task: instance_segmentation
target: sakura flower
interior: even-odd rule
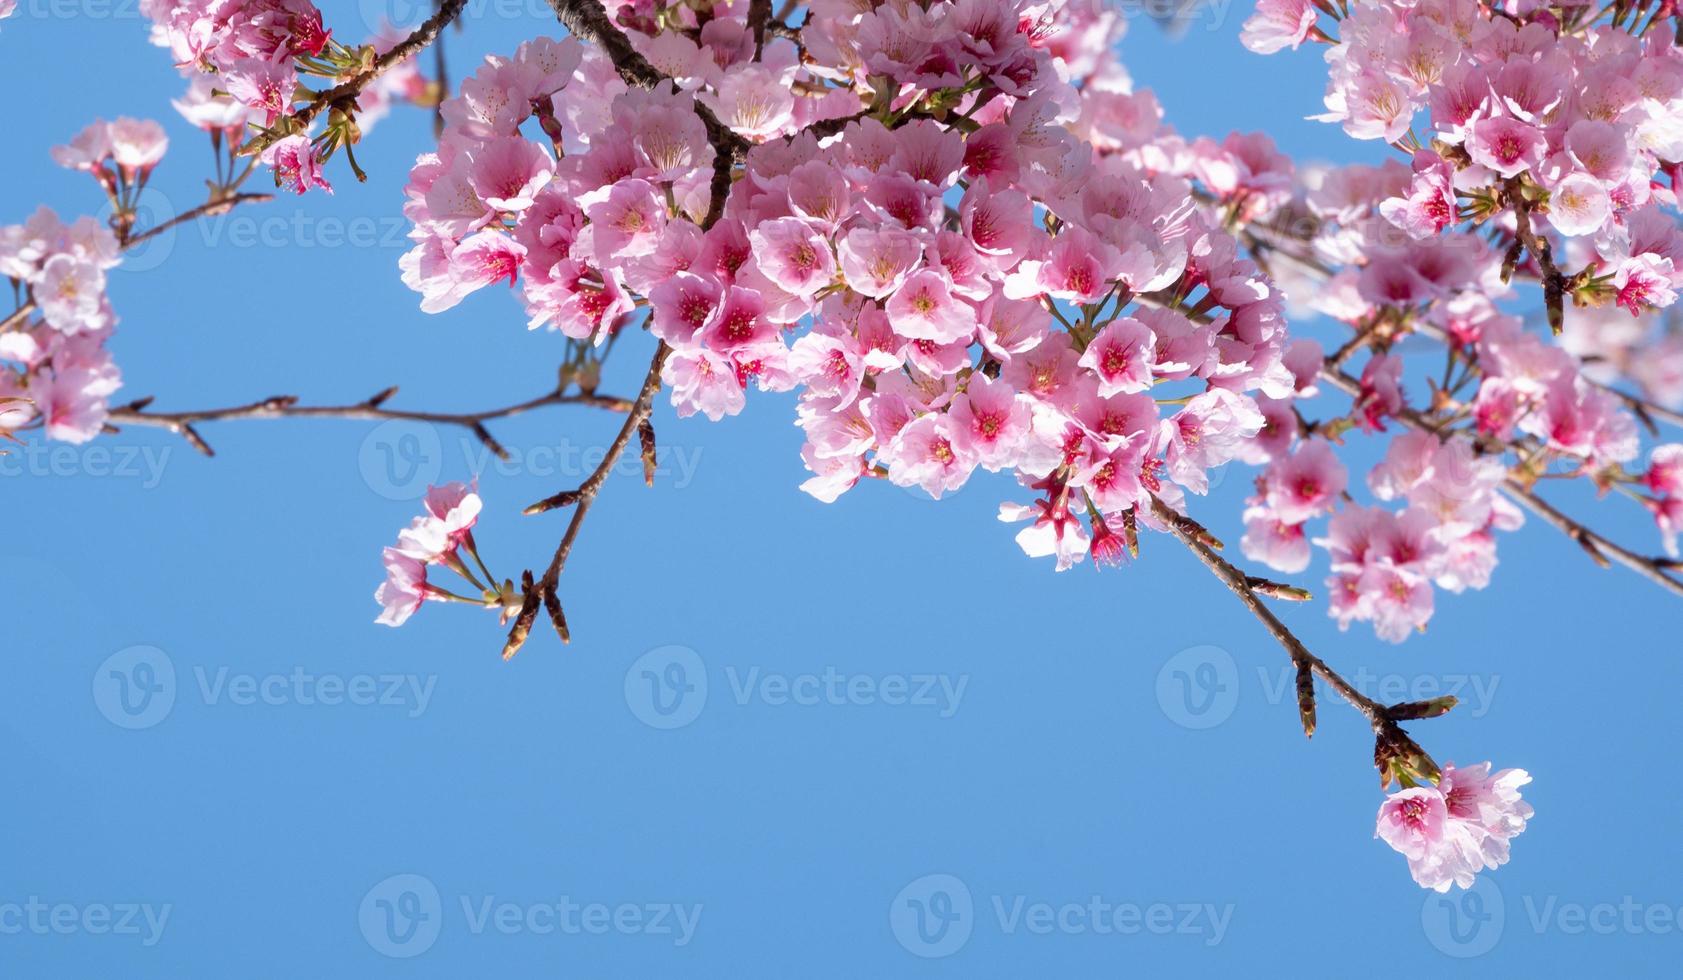
[[[658,247],[667,215],[653,186],[644,180],[628,179],[616,183],[605,198],[586,207],[585,212],[592,222],[596,257],[603,263],[648,254]]]
[[[1539,165],[1547,147],[1546,139],[1537,128],[1511,118],[1498,116],[1482,119],[1473,124],[1471,138],[1466,148],[1473,161],[1504,177],[1510,177]]]
[[[1670,443],[1653,448],[1650,453],[1648,470],[1645,479],[1647,486],[1657,494],[1683,496],[1683,443]]]
[[[669,357],[662,370],[662,382],[673,389],[673,404],[679,416],[684,417],[700,412],[714,421],[741,411],[745,403],[744,386],[738,379],[735,368],[729,361],[717,354],[702,348],[678,349]]]
[[[293,135],[281,139],[272,144],[262,152],[259,158],[273,169],[277,186],[290,184],[297,194],[302,195],[312,187],[320,187],[331,195],[332,187],[321,174],[315,147],[309,137],[302,135]]]
[[[1601,181],[1587,173],[1574,173],[1555,185],[1550,194],[1547,217],[1550,223],[1564,235],[1590,235],[1599,230],[1607,221],[1611,212],[1611,200]]]
[[[889,469],[889,480],[899,486],[920,486],[934,498],[939,499],[943,493],[957,489],[967,481],[978,460],[956,437],[952,420],[946,414],[932,413],[919,417],[901,429],[884,451],[884,461]]]
[[[1025,260],[1005,279],[1005,296],[1014,299],[1026,299],[1046,295],[1080,304],[1092,303],[1111,292],[1112,282],[1121,272],[1122,258],[1116,249],[1078,226],[1069,226],[1057,236],[1044,259]]]
[[[1390,795],[1380,809],[1375,835],[1407,858],[1413,879],[1421,886],[1445,893],[1452,884],[1470,888],[1479,870],[1498,867],[1508,861],[1508,841],[1524,831],[1533,809],[1520,798],[1519,788],[1531,780],[1525,770],[1504,770],[1491,776],[1488,762],[1463,769],[1445,764],[1437,786],[1424,785],[1405,788]]]
[[[1389,796],[1380,809],[1375,835],[1408,859],[1411,874],[1417,883],[1441,892],[1447,891],[1451,883],[1461,883],[1463,887],[1470,887],[1474,873],[1468,866],[1465,850],[1470,843],[1451,822],[1443,794],[1434,786],[1418,786],[1401,790]]]
[[[1380,212],[1389,221],[1406,232],[1412,238],[1428,238],[1441,232],[1456,221],[1457,212],[1452,167],[1434,152],[1422,151],[1415,155],[1414,165],[1415,173],[1406,198],[1388,198],[1381,203]]]
[[[929,340],[941,345],[969,339],[973,335],[977,325],[975,311],[966,304],[952,296],[948,279],[940,272],[924,269],[910,275],[889,299],[885,307],[890,323],[898,335],[916,340]]]
[[[991,471],[996,471],[1010,464],[1015,457],[1019,445],[1029,432],[1032,414],[1026,400],[1020,399],[1007,382],[990,378],[980,373],[971,376],[966,391],[955,399],[949,412],[955,438],[961,449],[974,455],[978,464]]]
[[[104,324],[103,309],[105,276],[97,265],[66,253],[53,254],[44,264],[35,291],[44,318],[51,326],[67,334],[73,334],[85,329],[98,329]]]
[[[1208,491],[1208,469],[1235,459],[1243,442],[1256,436],[1265,421],[1250,398],[1224,389],[1212,389],[1193,398],[1175,415],[1160,424],[1169,474],[1179,484],[1196,493]]]
[[[538,144],[518,136],[511,136],[486,140],[467,152],[469,183],[477,197],[496,210],[517,213],[531,207],[537,194],[552,178],[554,164],[549,154]]]
[[[1651,253],[1644,253],[1630,257],[1620,263],[1612,281],[1618,305],[1629,311],[1632,316],[1638,316],[1652,307],[1668,306],[1675,302],[1676,294],[1672,286],[1673,262]]]
[[[1122,317],[1105,326],[1083,352],[1078,363],[1096,374],[1099,379],[1099,395],[1106,396],[1122,392],[1138,392],[1151,388],[1156,339],[1151,329],[1138,319]]]
[[[753,229],[749,235],[760,270],[778,287],[795,295],[809,297],[833,281],[837,265],[828,244],[806,221],[791,217],[764,222]]]
[[[482,231],[462,240],[450,253],[449,260],[450,273],[454,282],[470,291],[505,279],[511,287],[515,285],[526,254],[525,248],[509,236],[500,232]]]
[[[718,116],[720,121],[747,139],[761,141],[779,134],[791,122],[795,99],[790,89],[765,68],[750,65],[733,68],[717,86],[716,91],[704,94],[701,98]]]
[[[1299,524],[1329,509],[1346,487],[1347,473],[1326,440],[1312,439],[1303,443],[1296,453],[1276,460],[1267,470],[1262,480],[1266,502],[1276,519],[1286,524]]]
[[[168,140],[161,125],[151,120],[139,120],[128,117],[120,117],[110,124],[109,133],[112,156],[117,165],[127,174],[144,176],[163,158],[168,146]]]
[[[111,126],[102,120],[97,120],[84,129],[66,145],[52,147],[51,154],[55,162],[68,169],[91,172],[98,170],[103,162],[112,156]]]
[[[916,235],[900,229],[887,228],[877,231],[861,227],[849,232],[839,243],[838,251],[841,268],[849,287],[865,296],[883,298],[896,291],[922,258],[923,244]]]
[[[1315,26],[1319,13],[1310,0],[1259,0],[1255,13],[1244,22],[1239,40],[1250,50],[1259,54],[1270,54],[1288,47],[1295,49],[1303,43]]]
[[[1292,574],[1303,571],[1310,564],[1311,548],[1302,523],[1287,523],[1266,506],[1251,506],[1244,511],[1245,532],[1240,541],[1241,550],[1247,558],[1260,561],[1281,572]]]
[[[212,78],[202,75],[193,77],[186,92],[181,98],[170,101],[173,107],[191,124],[200,129],[237,135],[244,127],[249,114],[248,108],[224,93],[219,93]]]
[[[400,626],[410,618],[427,597],[426,567],[422,562],[403,553],[397,549],[389,547],[383,550],[382,561],[388,578],[377,589],[374,598],[384,608],[376,623],[395,627]]]

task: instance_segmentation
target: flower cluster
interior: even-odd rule
[[[169,49],[176,64],[186,71],[214,72],[221,88],[249,107],[265,114],[267,124],[289,113],[299,84],[299,70],[320,62],[313,61],[331,53],[331,31],[324,27],[320,11],[308,0],[143,0],[141,11],[153,21],[152,43]]]
[[[460,553],[465,552],[479,561],[472,532],[482,508],[482,499],[464,483],[429,487],[423,499],[424,513],[398,534],[396,545],[383,548],[382,559],[388,578],[375,592],[375,599],[384,608],[376,622],[394,627],[401,625],[429,598],[457,598],[428,581],[428,566],[442,565],[483,588],[461,560]]]
[[[0,433],[39,423],[49,438],[81,443],[98,436],[107,417],[107,398],[121,386],[121,375],[104,345],[117,321],[106,296],[106,273],[120,262],[119,244],[111,231],[89,216],[66,225],[51,211],[43,206],[23,224],[0,227],[0,274],[32,299],[4,321],[9,328],[0,330]]]
[[[1465,0],[1361,3],[1338,22],[1336,43],[1317,25],[1318,7],[1304,0],[1261,0],[1243,35],[1251,49],[1266,54],[1311,38],[1331,42],[1325,120],[1339,122],[1356,139],[1379,139],[1416,148],[1409,185],[1385,203],[1384,215],[1413,237],[1429,237],[1467,217],[1484,218],[1505,210],[1525,236],[1539,217],[1561,235],[1583,239],[1582,267],[1569,281],[1577,299],[1594,304],[1615,301],[1634,314],[1671,304],[1683,279],[1683,235],[1657,209],[1675,203],[1675,190],[1654,180],[1661,169],[1674,178],[1676,161],[1683,158],[1683,55],[1665,30],[1638,35],[1617,23],[1595,23],[1608,8],[1569,6],[1565,23],[1549,8],[1535,6],[1518,15]],[[1414,120],[1422,109],[1429,113],[1429,147],[1415,135]]]
[[[1510,840],[1524,831],[1534,809],[1521,799],[1520,788],[1532,780],[1524,769],[1508,769],[1492,774],[1488,762],[1460,769],[1445,764],[1439,783],[1410,786],[1390,795],[1379,811],[1376,835],[1407,858],[1413,879],[1423,887],[1446,893],[1452,884],[1468,889],[1480,870],[1497,868],[1509,860]]]
[[[276,183],[302,194],[313,187],[331,190],[319,167],[339,147],[348,150],[399,98],[421,102],[431,97],[412,57],[384,71],[357,94],[352,112],[333,106],[325,132],[312,138],[300,122],[292,119],[298,99],[317,95],[300,84],[304,76],[314,76],[334,83],[367,70],[375,57],[392,49],[404,36],[387,27],[365,46],[350,49],[334,38],[311,0],[142,0],[142,11],[153,21],[152,42],[170,50],[183,74],[191,79],[189,91],[176,107],[194,124],[212,132],[217,148],[225,138],[231,147],[246,143],[244,128],[249,124],[260,134],[250,146],[273,171]]]
[[[1002,508],[1002,519],[1030,521],[1018,540],[1031,555],[1056,555],[1061,568],[1092,554],[1116,561],[1139,519],[1152,524],[1152,495],[1177,507],[1182,489],[1205,492],[1210,469],[1235,458],[1266,422],[1250,392],[1285,398],[1295,393],[1279,299],[1229,235],[1192,214],[1188,182],[1094,150],[1075,135],[1081,104],[1024,6],[967,2],[826,15],[803,37],[809,54],[837,45],[835,83],[797,98],[789,84],[821,66],[769,41],[759,59],[743,22],[720,13],[701,30],[705,55],[680,31],[631,36],[676,86],[624,91],[606,65],[563,42],[532,41],[509,59],[491,58],[446,106],[440,152],[418,160],[407,192],[417,245],[402,261],[405,281],[423,295],[423,309],[444,310],[478,287],[505,279],[519,287],[533,325],[549,325],[574,338],[606,338],[646,305],[649,329],[672,349],[662,373],[679,413],[720,418],[742,410],[748,388],[798,391],[809,493],[831,501],[868,475],[943,495],[980,470],[1012,472],[1038,499]],[[697,102],[754,146],[717,222],[705,228],[714,153]],[[1262,200],[1278,191],[1265,156],[1239,147],[1200,158],[1252,160],[1222,172]],[[868,79],[884,72],[909,81],[893,98],[869,96]],[[870,109],[824,136],[803,127],[865,105]],[[551,148],[518,133],[533,115]]]
[[[1627,379],[1645,399],[1671,409],[1683,408],[1683,332],[1677,318],[1678,307],[1672,306],[1665,316],[1647,315],[1634,319],[1611,307],[1567,310],[1560,346],[1580,362],[1584,376],[1599,384],[1610,385]]]
[[[1653,514],[1661,530],[1666,550],[1674,559],[1679,557],[1677,538],[1683,527],[1683,444],[1671,443],[1656,447],[1650,453],[1648,469],[1642,478],[1642,485],[1653,495],[1640,498]]]

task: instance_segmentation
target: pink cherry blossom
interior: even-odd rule
[[[314,144],[307,136],[295,135],[277,141],[262,152],[261,159],[274,170],[277,186],[290,185],[297,194],[302,195],[313,187],[319,187],[331,194],[333,189],[321,173],[319,161]]]

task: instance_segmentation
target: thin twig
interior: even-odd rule
[[[633,404],[621,398],[584,393],[566,394],[558,391],[512,405],[474,412],[448,413],[386,409],[382,404],[397,391],[389,388],[362,402],[349,405],[323,406],[297,404],[296,395],[277,396],[247,404],[225,408],[165,413],[146,410],[152,399],[141,399],[110,412],[109,419],[113,423],[165,428],[182,436],[207,456],[215,453],[197,432],[194,423],[242,419],[329,418],[380,420],[397,419],[463,427],[472,432],[502,459],[508,455],[483,426],[486,421],[508,417],[551,405],[584,405],[619,412],[629,411]]]
[[[1250,583],[1252,577],[1232,564],[1208,543],[1207,535],[1197,523],[1173,510],[1154,496],[1152,500],[1153,513],[1214,574],[1226,584],[1287,652],[1296,666],[1311,671],[1366,717],[1377,733],[1389,722],[1385,706],[1363,694],[1312,652],[1278,618],[1257,593]]]
[[[273,195],[268,193],[237,193],[232,196],[210,200],[145,231],[129,237],[122,242],[122,247],[126,250],[134,247],[181,224],[204,217],[220,216],[242,203],[258,203],[272,200]]]

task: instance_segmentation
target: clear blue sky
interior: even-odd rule
[[[1403,859],[1370,836],[1380,796],[1359,718],[1327,699],[1312,743],[1298,730],[1280,649],[1174,541],[1153,536],[1136,567],[1062,574],[1022,557],[994,513],[1004,486],[977,482],[940,504],[879,484],[825,506],[803,495],[791,400],[757,395],[745,415],[719,424],[655,414],[667,470],[654,488],[616,476],[587,525],[562,584],[575,642],[563,649],[542,627],[514,663],[497,659],[502,632],[479,610],[428,606],[399,631],[373,625],[380,549],[415,512],[413,473],[386,470],[381,448],[415,435],[442,479],[469,479],[480,453],[457,432],[383,434],[360,422],[238,422],[205,427],[220,456],[205,460],[165,432],[129,430],[86,449],[7,463],[0,577],[5,617],[0,758],[12,802],[0,817],[0,961],[7,976],[695,976],[1350,975],[1368,969],[1450,976],[1577,973],[1673,974],[1683,936],[1677,788],[1679,603],[1629,574],[1595,569],[1575,547],[1542,526],[1502,538],[1500,572],[1487,592],[1441,599],[1429,634],[1391,648],[1361,629],[1340,635],[1319,603],[1283,613],[1315,650],[1387,697],[1461,693],[1463,708],[1414,730],[1438,759],[1530,768],[1536,819],[1474,901],[1446,909],[1410,881]],[[232,404],[277,393],[343,402],[401,383],[395,406],[464,410],[536,395],[552,380],[557,337],[525,332],[515,303],[488,290],[445,315],[425,317],[398,278],[400,184],[429,124],[413,111],[385,121],[359,156],[374,179],[359,187],[335,165],[336,196],[279,201],[176,238],[112,282],[126,398],[155,394],[162,409]],[[181,85],[129,5],[22,3],[0,30],[6,152],[0,222],[19,222],[41,201],[70,217],[100,204],[90,180],[52,167],[46,151],[97,115],[154,115],[175,141],[155,185],[178,208],[197,202],[209,151],[166,104]],[[1315,53],[1259,59],[1236,43],[1244,5],[1198,23],[1176,44],[1142,21],[1123,43],[1130,66],[1188,135],[1265,127],[1297,156],[1352,160],[1377,152],[1315,122],[1324,69]],[[524,504],[571,484],[618,425],[607,413],[566,408],[494,425],[522,464],[483,475],[482,550],[501,574],[546,561],[566,517],[520,517]],[[486,0],[450,49],[457,70],[552,25],[535,0]],[[1644,514],[1567,492],[1561,501],[1643,549],[1657,545]],[[1232,542],[1247,478],[1236,470],[1196,512]],[[628,392],[646,359],[647,338],[627,339],[603,389]],[[147,682],[156,700],[125,729],[114,675]],[[1190,714],[1176,671],[1223,689]],[[683,701],[650,701],[650,678],[693,686]],[[335,3],[328,23],[355,39],[358,7]]]

